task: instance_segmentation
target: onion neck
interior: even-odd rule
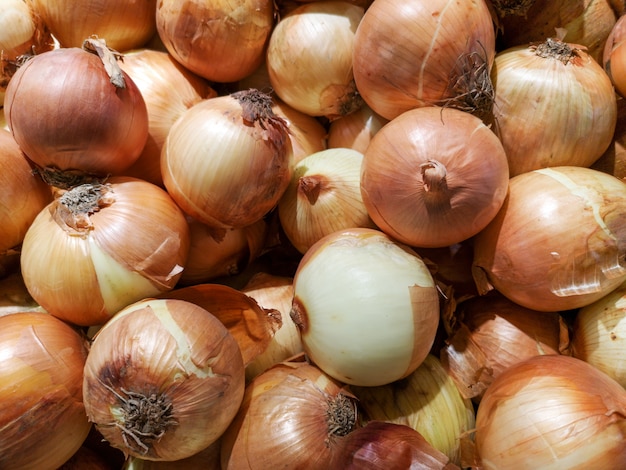
[[[113,193],[109,185],[101,184],[82,184],[67,191],[58,198],[54,215],[59,225],[69,232],[77,232],[82,235],[90,230],[94,227],[90,220],[90,216],[104,207],[111,205],[114,201]]]
[[[579,57],[577,49],[573,48],[568,44],[556,38],[548,38],[547,40],[531,47],[533,48],[536,55],[543,58],[549,58],[561,61],[562,63],[566,65],[575,59]]]
[[[447,183],[446,179],[447,173],[445,166],[441,162],[434,160],[430,160],[420,165],[421,174],[425,192],[430,193],[440,193],[447,192]]]
[[[299,179],[298,184],[298,191],[304,195],[308,199],[309,204],[314,205],[318,199],[323,186],[323,177],[319,175],[312,175],[310,176],[304,176]]]
[[[357,420],[357,412],[356,403],[354,400],[342,393],[336,394],[336,396],[329,398],[326,413],[328,428],[328,437],[342,437],[347,435],[356,428]]]

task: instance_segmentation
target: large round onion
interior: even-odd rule
[[[307,251],[297,268],[294,279],[294,295],[291,316],[300,330],[304,350],[314,363],[331,376],[345,383],[364,386],[383,385],[407,376],[421,365],[433,345],[439,321],[439,300],[434,281],[424,262],[414,251],[375,229],[356,228],[334,232],[322,238]]]
[[[494,288],[513,301],[528,308],[543,311],[558,311],[579,308],[596,301],[616,288],[626,279],[624,259],[626,252],[626,183],[609,174],[583,167],[566,166],[534,170],[511,178],[508,197],[496,218],[474,238],[473,272],[479,292],[484,293]]]
[[[533,357],[511,367],[498,377],[487,390],[477,410],[475,439],[476,447],[482,466],[486,470],[509,468],[518,470],[603,469],[625,468],[626,464],[626,390],[610,377],[581,360],[563,355],[545,355]]]
[[[371,218],[381,230],[408,245],[419,247],[444,247],[466,240],[480,231],[496,216],[506,196],[509,178],[507,159],[502,145],[494,133],[478,118],[466,112],[429,106],[408,111],[394,119],[377,132],[365,152],[361,169],[361,189],[363,200]]]

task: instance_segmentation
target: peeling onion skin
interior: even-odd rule
[[[626,251],[626,183],[611,175],[584,167],[564,166],[531,171],[511,178],[508,197],[499,213],[491,223],[474,238],[474,256],[472,271],[479,293],[483,294],[494,288],[514,302],[531,309],[542,311],[563,311],[583,307],[601,298],[619,286],[626,278],[624,259]]]
[[[83,390],[87,415],[104,437],[114,447],[123,450],[126,454],[148,460],[180,460],[191,456],[217,441],[233,419],[241,403],[245,385],[243,358],[236,341],[218,319],[203,308],[189,302],[173,299],[146,299],[129,306],[111,319],[95,336],[85,366]],[[161,417],[149,421],[133,420],[134,399],[147,405],[146,397],[152,397],[159,401],[159,406],[155,408]],[[154,435],[146,437],[138,433],[144,423]],[[146,413],[138,415],[145,419]]]
[[[511,367],[498,377],[487,390],[477,410],[475,441],[478,454],[485,470],[506,468],[560,470],[566,468],[570,470],[625,468],[626,461],[626,390],[610,377],[582,360],[562,355],[538,355]]]
[[[0,467],[4,470],[18,470],[30,468],[41,470],[55,470],[72,457],[87,438],[91,425],[86,418],[81,386],[84,366],[88,352],[86,341],[76,330],[60,320],[45,313],[23,312],[0,317],[0,354],[2,361],[0,372],[0,430]]]

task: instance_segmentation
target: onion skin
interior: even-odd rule
[[[86,418],[81,386],[87,353],[87,343],[77,331],[62,321],[45,313],[23,312],[0,317],[0,354],[2,358],[2,367],[0,371],[0,398],[2,405],[0,412],[0,467],[9,470],[32,468],[44,470],[55,470],[72,457],[88,435],[91,425]]]
[[[235,340],[217,318],[204,309],[192,303],[173,299],[147,299],[129,306],[111,319],[95,336],[85,366],[83,390],[87,415],[113,447],[122,449],[126,454],[149,460],[180,460],[201,451],[219,439],[239,408],[244,392],[244,369],[242,356]],[[148,421],[146,414],[140,415],[145,421],[134,421],[133,406],[127,402],[136,399],[145,403],[150,396],[160,402],[161,418]],[[136,425],[142,426],[147,435],[136,433]]]
[[[7,87],[4,106],[7,122],[17,143],[30,160],[43,169],[74,170],[103,177],[114,173],[119,173],[130,166],[139,156],[148,137],[148,117],[146,105],[141,93],[130,77],[122,72],[126,85],[123,89],[112,84],[101,60],[97,55],[77,47],[55,49],[33,57],[18,69]]]
[[[511,367],[498,377],[487,390],[477,410],[475,441],[477,450],[485,470],[505,468],[526,469],[607,469],[623,468],[626,464],[626,391],[613,379],[581,360],[564,355],[543,355],[531,358]]]
[[[626,269],[623,265],[626,235],[626,186],[624,182],[606,173],[582,167],[565,166],[531,171],[510,179],[509,194],[500,212],[490,224],[474,238],[474,258],[472,270],[479,291],[482,295],[494,288],[514,302],[531,309],[542,311],[564,311],[582,307],[599,299],[619,286],[626,278]]]

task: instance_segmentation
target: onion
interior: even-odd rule
[[[299,468],[311,470],[335,468],[332,464],[341,449],[341,442],[357,425],[356,401],[342,388],[342,384],[335,381],[314,365],[304,362],[293,361],[277,364],[256,377],[246,388],[242,404],[235,418],[222,437],[221,461],[223,469],[254,469],[265,470],[271,468]]]
[[[610,377],[581,360],[561,355],[544,355],[531,358],[511,367],[498,377],[487,390],[477,410],[475,442],[484,470],[505,468],[526,469],[610,469],[621,468],[626,465],[626,391]]]
[[[383,385],[408,376],[422,363],[434,342],[439,320],[439,300],[433,278],[421,258],[409,248],[396,242],[376,229],[356,228],[331,233],[321,239],[307,251],[297,268],[294,279],[294,295],[291,317],[300,330],[304,350],[313,363],[334,378],[348,384],[364,386]]]
[[[330,1],[305,3],[292,10],[280,19],[272,32],[268,46],[266,60],[270,81],[274,90],[281,100],[297,110],[312,116],[324,116],[332,119],[354,112],[362,103],[352,75],[352,55],[355,33],[364,13],[363,8],[344,1]]]
[[[3,316],[23,312],[40,312],[47,313],[42,307],[37,304],[29,293],[24,283],[21,273],[17,271],[0,278],[0,317]]]
[[[484,0],[468,2],[450,2],[442,0],[408,3],[402,0],[380,0],[372,3],[365,13],[355,36],[353,57],[354,77],[359,92],[365,101],[376,113],[389,120],[410,109],[423,106],[442,105],[453,106],[482,115],[491,109],[492,99],[492,88],[489,75],[495,53],[495,33],[490,12]]]
[[[75,187],[53,201],[38,214],[26,233],[21,252],[21,268],[25,283],[32,297],[49,313],[74,324],[87,326],[101,325],[119,310],[133,302],[172,289],[181,275],[186,260],[189,243],[188,227],[183,214],[164,190],[145,181],[124,177],[112,177],[106,185],[85,184]]]
[[[603,48],[602,63],[614,86],[617,93],[623,97],[626,93],[626,47],[624,47],[626,36],[626,20],[624,16],[620,16],[612,28]]]
[[[142,1],[126,0],[26,0],[42,18],[62,47],[80,47],[86,37],[95,36],[105,39],[109,46],[120,51],[124,51],[139,47],[146,43],[156,31],[155,16],[156,0],[146,0]]]
[[[592,164],[590,168],[596,169],[608,173],[621,179],[626,182],[626,99],[617,99],[617,123],[612,142],[602,156]]]
[[[493,291],[487,295],[468,299],[458,304],[455,314],[457,318],[453,328],[440,352],[442,364],[457,385],[461,394],[477,403],[493,381],[509,367],[527,358],[542,354],[568,354],[570,346],[568,328],[563,317],[558,312],[542,312],[525,308],[509,300],[497,292]]]
[[[376,114],[368,105],[363,104],[359,109],[352,113],[330,122],[328,132],[328,148],[351,148],[364,154],[373,136],[389,121]]]
[[[462,397],[453,380],[436,357],[429,354],[415,371],[404,379],[376,387],[350,387],[364,413],[363,419],[385,421],[409,426],[415,430],[435,449],[441,452],[454,464],[461,465],[461,442],[467,432],[474,429],[475,413],[470,399]]]
[[[369,215],[361,196],[360,185],[360,175],[363,155],[356,150],[344,148],[322,150],[307,156],[296,164],[290,183],[279,202],[278,209],[281,226],[290,242],[303,254],[315,243],[323,237],[338,230],[359,227],[376,228]]]
[[[506,155],[498,137],[478,118],[464,111],[427,106],[407,111],[384,126],[373,138],[364,155],[361,173],[361,190],[366,208],[374,223],[384,232],[406,244],[418,247],[444,247],[466,240],[482,230],[497,214],[506,196],[509,174]]]
[[[473,273],[479,292],[483,294],[494,288],[511,300],[530,309],[542,311],[564,311],[582,307],[596,301],[616,288],[626,279],[626,268],[624,264],[626,232],[626,183],[606,173],[582,167],[565,166],[531,171],[511,178],[508,197],[496,218],[474,238]]]
[[[610,376],[626,388],[626,368],[624,364],[624,353],[626,346],[626,281],[615,290],[591,304],[582,308],[577,313],[572,328],[572,356],[585,361]]]
[[[88,50],[73,47],[56,49],[35,56],[19,68],[8,85],[5,100],[5,116],[17,143],[31,161],[37,166],[45,179],[56,186],[69,187],[77,184],[76,178],[86,173],[101,177],[120,172],[127,168],[139,157],[148,136],[148,120],[146,106],[140,91],[131,79],[122,71],[114,72],[110,77],[101,58]],[[94,42],[99,51],[104,54],[107,67],[116,61],[100,43]]]
[[[26,159],[11,134],[4,129],[0,129],[0,186],[2,190],[0,194],[0,243],[0,254],[21,244],[28,228],[38,214],[52,199],[50,188],[38,177],[33,174],[31,166]]]
[[[237,412],[244,393],[244,369],[241,354],[234,338],[215,316],[197,305],[180,300],[158,299],[147,299],[130,305],[111,318],[95,336],[85,366],[83,389],[85,409],[89,418],[113,447],[120,448],[127,454],[150,460],[180,460],[201,451],[219,439]]]
[[[226,1],[209,2],[198,0],[162,0],[157,3],[156,12],[156,24],[158,33],[167,50],[187,69],[213,82],[235,82],[252,73],[262,62],[269,37],[274,26],[275,7],[271,0],[246,0],[233,3]]]
[[[275,115],[271,108],[271,97],[257,90],[252,89],[205,100],[186,111],[172,126],[164,146],[161,165],[164,184],[170,195],[186,213],[201,222],[217,228],[239,228],[251,225],[266,215],[278,202],[289,182],[293,169],[293,154],[286,123],[283,119]]]
[[[616,97],[610,80],[600,65],[590,56],[577,46],[554,39],[547,39],[543,43],[513,47],[497,54],[493,70],[493,80],[496,92],[493,112],[496,131],[500,138],[507,154],[511,176],[539,168],[567,165],[588,167],[598,159],[611,143],[615,130],[617,116]]]
[[[0,467],[9,470],[36,468],[40,470],[55,470],[72,457],[84,442],[91,427],[85,415],[81,385],[87,353],[86,342],[78,332],[57,318],[44,313],[23,312],[0,317],[0,355],[2,362],[0,373],[0,399],[2,403],[0,414]]]
[[[161,186],[163,185],[160,167],[160,156],[164,142],[172,125],[187,109],[204,99],[215,97],[217,94],[206,81],[183,67],[167,52],[143,48],[127,52],[119,65],[122,70],[128,74],[139,89],[147,106],[149,130],[147,142],[137,160],[124,171],[125,175],[137,177]]]

